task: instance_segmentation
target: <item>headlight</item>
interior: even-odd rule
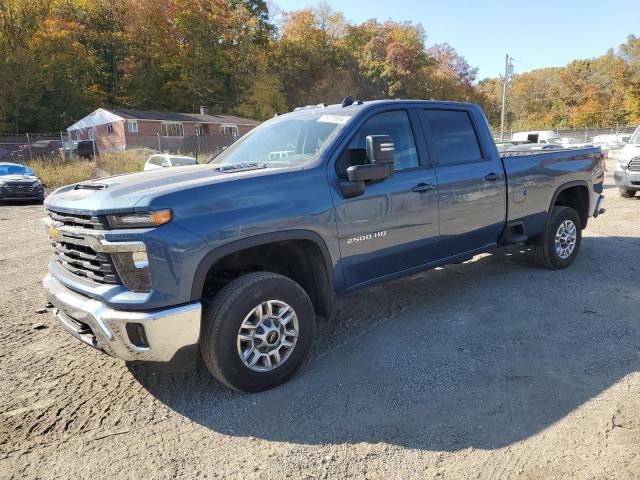
[[[626,159],[618,158],[617,163],[618,168],[623,170],[626,169],[630,161],[631,160]]]
[[[109,223],[112,228],[137,228],[154,227],[162,225],[171,221],[172,217],[172,213],[170,209],[147,212],[119,214],[107,215]]]
[[[145,251],[127,252],[112,253],[112,258],[119,276],[125,286],[135,292],[148,292],[151,288],[151,282],[148,264],[147,255]]]

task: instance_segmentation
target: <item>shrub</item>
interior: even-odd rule
[[[47,188],[54,188],[94,178],[94,167],[92,162],[87,160],[74,160],[68,161],[60,158],[40,157],[26,163],[26,165],[36,173]]]
[[[144,164],[150,155],[155,153],[153,150],[141,148],[139,149],[131,149],[119,152],[104,152],[99,154],[96,158],[96,167],[113,175],[118,174],[138,172],[143,170]]]

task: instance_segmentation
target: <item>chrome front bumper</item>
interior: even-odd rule
[[[54,306],[54,316],[66,331],[84,343],[99,349],[112,356],[128,361],[168,362],[177,357],[181,350],[191,348],[197,345],[199,339],[202,307],[199,302],[192,303],[177,307],[145,312],[115,310],[100,301],[86,297],[66,287],[49,273],[42,282],[49,302]],[[131,340],[126,324],[140,324],[144,329],[144,346]]]

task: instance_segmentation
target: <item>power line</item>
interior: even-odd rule
[[[512,60],[531,70],[535,70],[537,68],[531,67],[532,66],[526,64],[523,62],[512,57],[511,56],[511,60]]]

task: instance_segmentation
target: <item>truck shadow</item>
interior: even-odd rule
[[[537,267],[524,249],[514,248],[356,293],[341,300],[335,320],[319,324],[317,345],[303,369],[287,384],[262,394],[244,395],[226,389],[200,368],[187,374],[154,374],[140,366],[130,366],[132,373],[151,394],[177,412],[202,425],[225,434],[304,444],[384,442],[420,449],[451,451],[467,448],[496,449],[527,438],[558,421],[632,372],[640,371],[640,290],[637,285],[640,272],[640,240],[626,237],[584,237],[582,254],[569,270],[554,273]]]

